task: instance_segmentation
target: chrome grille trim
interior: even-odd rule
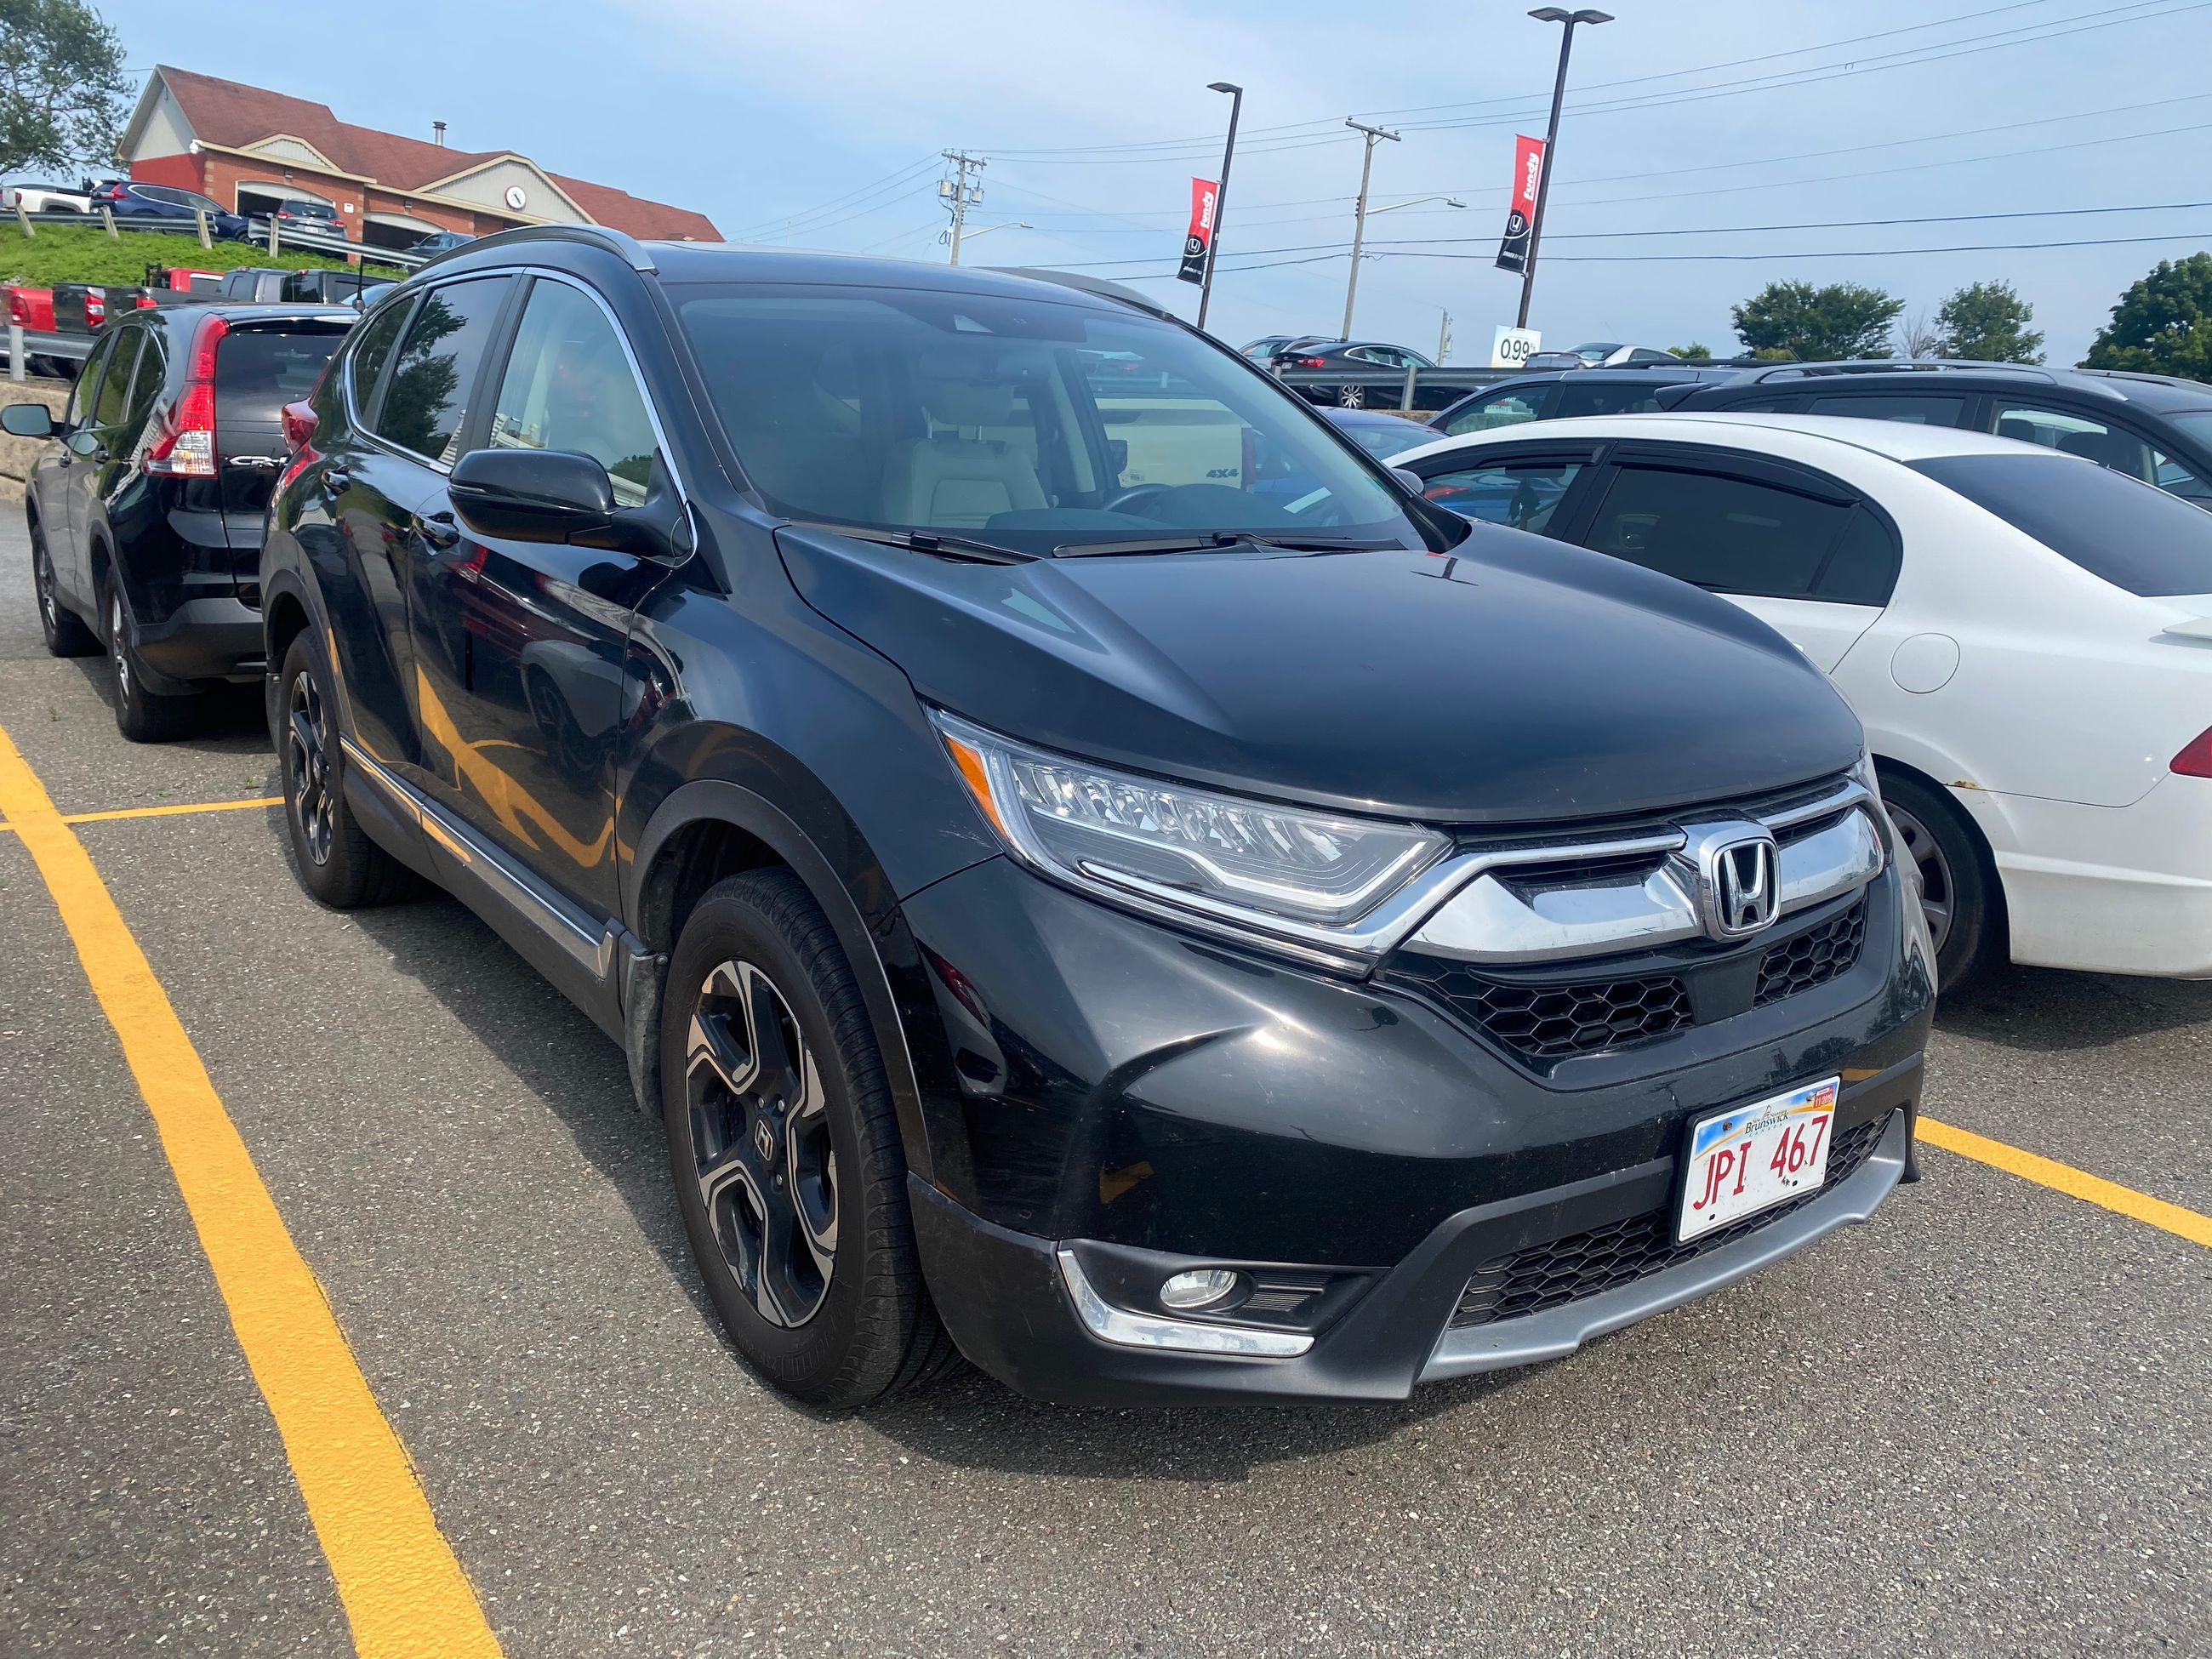
[[[1688,838],[1680,831],[1618,841],[1463,855],[1472,861],[1452,890],[1404,941],[1413,950],[1455,960],[1503,964],[1565,960],[1640,949],[1702,936],[1706,930],[1693,896],[1696,878],[1679,857]],[[1884,867],[1883,842],[1870,814],[1873,799],[1854,781],[1814,800],[1746,822],[1775,834],[1814,823],[1821,826],[1778,842],[1779,919],[1863,887]],[[1589,866],[1617,865],[1612,872]]]

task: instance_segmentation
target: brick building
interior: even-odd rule
[[[306,198],[335,206],[350,239],[398,248],[441,229],[482,234],[538,222],[599,223],[643,239],[720,240],[719,230],[701,214],[552,172],[512,151],[468,151],[341,122],[325,104],[161,65],[150,76],[125,131],[122,152],[133,179],[198,191],[242,213],[265,213],[278,200]]]

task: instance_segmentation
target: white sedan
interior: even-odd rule
[[[1769,623],[1830,675],[1863,720],[1893,818],[1920,869],[1943,983],[1955,987],[1996,962],[2195,978],[2212,975],[2212,514],[2090,462],[2037,447],[1958,430],[1880,421],[1715,413],[1609,416],[1546,422],[1424,445],[1395,457],[1441,506],[1608,553],[1721,593]]]

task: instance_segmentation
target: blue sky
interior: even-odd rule
[[[1517,282],[1492,267],[1516,130],[1540,133],[1559,32],[1489,0],[1229,0],[1206,5],[1081,0],[400,0],[270,13],[270,27],[208,28],[203,13],[161,0],[108,0],[134,70],[162,61],[327,101],[342,118],[426,137],[440,118],[459,147],[518,149],[550,167],[707,211],[729,237],[941,261],[939,151],[957,147],[991,158],[973,227],[1005,224],[966,255],[971,263],[1085,265],[1126,279],[1172,268],[1194,173],[1213,175],[1229,100],[1204,88],[1217,79],[1247,88],[1212,322],[1224,337],[1337,328],[1362,149],[1346,115],[1401,131],[1376,152],[1373,206],[1454,195],[1372,218],[1354,331],[1430,350],[1449,309],[1458,361],[1485,361],[1493,325],[1511,320]],[[1534,317],[1549,344],[1595,337],[1733,349],[1729,305],[1777,276],[1872,283],[1928,311],[1960,283],[2002,276],[2033,302],[2055,362],[2079,357],[2124,287],[2159,260],[2212,246],[2212,7],[2207,0],[1608,0],[1617,21],[1578,33]],[[1146,279],[1144,288],[1193,314],[1195,289]],[[1957,216],[2156,206],[2160,210],[1965,220]],[[1723,252],[1754,256],[1729,263],[1668,257]],[[1904,252],[1992,243],[2002,251]]]

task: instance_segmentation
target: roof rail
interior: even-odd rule
[[[653,275],[659,270],[653,257],[641,242],[624,233],[604,226],[561,223],[520,227],[480,237],[434,256],[417,270],[426,270],[457,256],[486,248],[540,241],[559,241],[597,246],[620,258],[635,270]]]
[[[2107,380],[2116,380],[2157,385],[2177,390],[2212,391],[2212,386],[2203,381],[2183,376],[2142,371],[2095,368],[2082,367],[2072,371]]]
[[[1743,378],[1747,382],[1763,382],[1770,380],[1858,374],[1977,371],[2002,371],[2057,385],[2056,376],[2044,368],[2018,363],[1958,359],[1865,359],[1824,362],[1781,362],[1748,371]]]
[[[988,267],[993,272],[1059,285],[1122,303],[1152,315],[1176,320],[1174,313],[1157,301],[1137,290],[1117,283],[1078,272],[1041,267]]]

